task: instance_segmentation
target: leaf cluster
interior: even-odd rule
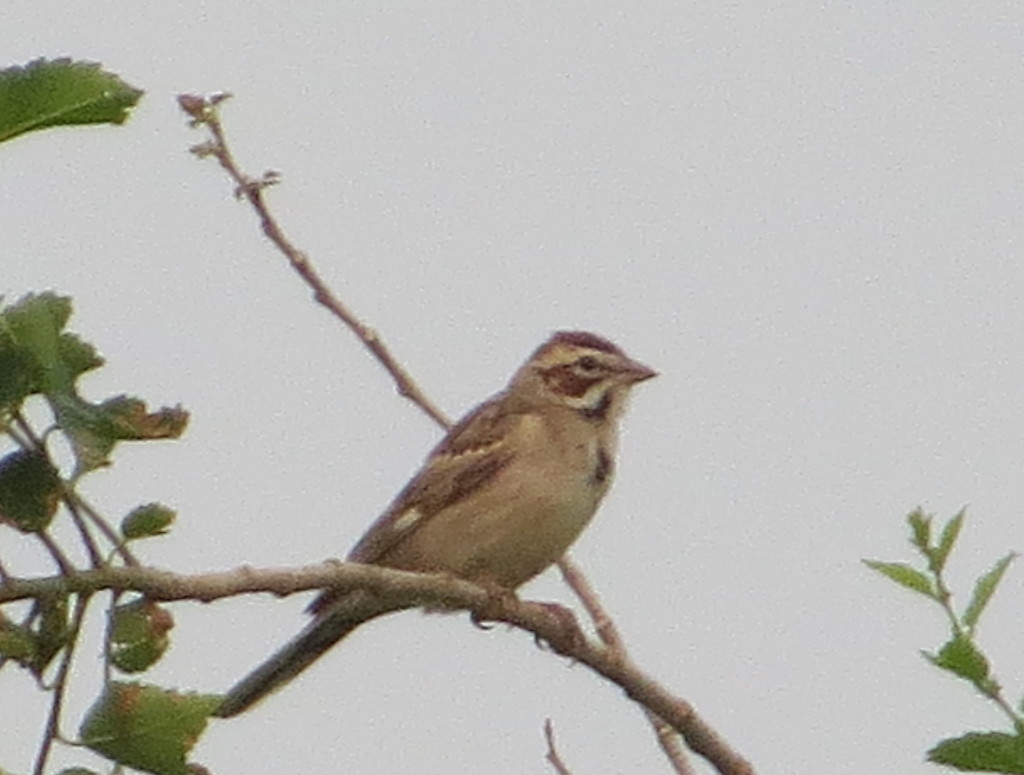
[[[924,561],[920,568],[908,563],[865,560],[865,564],[905,588],[937,604],[942,610],[949,625],[949,638],[936,652],[923,651],[922,655],[935,666],[967,682],[1002,711],[1011,722],[1012,732],[974,732],[940,742],[927,753],[931,761],[966,771],[1024,773],[1024,699],[1015,706],[1006,700],[1002,687],[993,672],[990,661],[978,644],[976,633],[980,620],[1010,565],[1018,555],[1012,552],[999,559],[989,570],[978,577],[967,605],[959,613],[953,605],[953,596],[946,582],[944,573],[963,526],[966,513],[962,510],[937,530],[933,516],[925,514],[919,507],[907,516],[911,544]]]
[[[78,492],[83,477],[111,464],[120,442],[177,439],[187,427],[188,414],[178,406],[150,411],[141,399],[118,394],[97,402],[83,397],[79,380],[105,363],[94,346],[66,329],[72,313],[71,300],[51,292],[27,295],[13,304],[0,299],[0,533],[11,532],[11,540],[0,540],[9,556],[0,555],[0,586],[12,579],[13,565],[23,557],[25,542],[35,543],[65,576],[87,569],[138,565],[133,545],[169,531],[176,516],[173,510],[160,504],[142,504],[124,516],[117,527]],[[182,694],[155,687],[115,680],[114,674],[138,674],[152,667],[167,650],[173,621],[168,609],[139,595],[110,594],[102,606],[107,624],[102,656],[105,688],[80,725],[78,742],[116,764],[168,775],[184,775],[191,770],[185,759],[219,698]],[[29,132],[64,126],[124,123],[143,93],[94,63],[39,59],[25,65],[0,70],[0,143]],[[42,596],[29,604],[0,606],[0,669],[22,669],[34,676],[40,689],[51,694],[50,711],[32,773],[43,774],[53,744],[70,739],[61,730],[61,711],[83,620],[102,595]],[[71,450],[71,462],[60,462],[60,449]],[[65,535],[77,535],[77,542],[58,539]],[[64,521],[74,530],[57,530]],[[84,768],[64,772],[89,773]]]
[[[69,558],[78,554],[89,557],[88,568],[138,564],[131,547],[135,542],[165,534],[174,523],[175,511],[158,503],[142,504],[125,515],[116,528],[77,492],[83,477],[109,464],[119,443],[179,438],[189,417],[179,406],[150,412],[142,400],[122,395],[92,403],[79,393],[79,378],[104,364],[94,347],[66,329],[72,310],[70,300],[52,293],[29,295],[0,310],[0,428],[9,450],[0,457],[0,530],[12,530],[39,543],[66,575],[82,569]],[[208,696],[182,695],[154,687],[113,681],[114,672],[137,674],[152,667],[167,650],[173,620],[167,608],[141,597],[112,594],[105,607],[108,624],[103,656],[107,686],[80,726],[80,743],[114,761],[151,772],[181,775],[187,772],[185,757],[217,699]],[[93,599],[89,595],[38,598],[21,618],[0,608],[0,666],[29,670],[60,706],[81,623]],[[61,518],[73,522],[81,539],[81,546],[60,545],[54,527]],[[50,450],[59,438],[72,453],[73,461],[63,473]],[[47,427],[36,428],[28,416],[49,416]],[[31,402],[41,403],[49,411],[29,410]],[[0,570],[14,559],[0,556]],[[10,577],[2,570],[0,583]],[[59,736],[52,734],[45,747]]]

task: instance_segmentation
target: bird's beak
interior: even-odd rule
[[[653,378],[659,374],[649,367],[636,361],[629,360],[625,365],[623,369],[623,375],[628,383],[633,384],[641,382]]]

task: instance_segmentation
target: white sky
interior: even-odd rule
[[[90,477],[87,492],[114,520],[136,503],[159,499],[181,510],[175,533],[144,548],[149,562],[185,571],[306,563],[344,554],[438,438],[431,423],[394,395],[388,380],[348,333],[321,311],[266,243],[216,167],[185,153],[202,136],[185,128],[172,99],[181,90],[234,92],[224,116],[238,155],[251,171],[282,170],[272,201],[288,230],[347,302],[383,335],[439,404],[458,415],[491,393],[553,328],[587,328],[610,337],[662,375],[638,389],[627,420],[616,487],[573,555],[590,573],[643,667],[694,704],[763,773],[931,773],[923,752],[942,737],[1006,724],[968,689],[925,665],[916,650],[939,647],[944,631],[938,612],[866,572],[861,557],[909,558],[902,516],[918,503],[946,518],[967,503],[970,516],[952,578],[959,590],[1021,539],[1024,311],[1021,254],[1024,10],[1019,3],[722,3],[422,4],[91,2],[85,12],[51,0],[7,0],[0,12],[0,47],[6,64],[59,55],[98,60],[148,93],[128,126],[38,134],[4,147],[0,164],[0,294],[55,288],[76,298],[72,328],[99,346],[110,365],[85,383],[93,398],[128,391],[157,405],[182,402],[195,416],[184,441],[123,448],[113,469]],[[535,648],[526,634],[476,631],[463,618],[411,614],[369,625],[286,690],[244,718],[212,725],[194,755],[218,775],[254,772],[545,773],[542,720],[553,718],[563,757],[580,775],[667,771],[638,711],[607,685]],[[176,607],[175,647],[150,680],[202,691],[221,691],[301,627],[303,600],[258,599]],[[1014,569],[980,632],[1013,701],[1023,692],[1021,570]],[[27,772],[41,717],[40,701],[24,677],[1,674],[4,737],[0,766]],[[22,544],[0,534],[0,553],[25,573],[47,570]],[[68,729],[94,690],[98,663],[85,653]],[[532,598],[565,598],[552,574],[525,590]]]

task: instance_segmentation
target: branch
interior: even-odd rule
[[[243,594],[267,592],[280,596],[311,590],[347,591],[367,588],[386,602],[453,610],[468,609],[477,619],[503,622],[534,634],[555,652],[585,665],[622,688],[626,694],[679,732],[693,751],[708,759],[724,775],[755,775],[752,766],[732,751],[686,701],[674,696],[631,662],[600,643],[588,639],[564,609],[554,612],[551,604],[523,601],[510,596],[497,598],[479,586],[450,576],[404,572],[371,565],[332,561],[298,568],[260,569],[245,567],[229,572],[183,575],[153,568],[123,567],[74,572],[70,575],[29,579],[9,579],[0,586],[0,603],[31,598],[86,594],[102,590],[136,591],[153,600],[193,600],[208,602]]]

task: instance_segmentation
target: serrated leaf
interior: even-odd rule
[[[1020,737],[1003,733],[988,732],[986,733],[970,733],[960,737],[942,741],[928,752],[928,759],[933,762],[950,766],[965,771],[1010,773],[1017,775],[1024,774],[1024,741]]]
[[[222,699],[215,695],[184,694],[140,684],[112,682],[86,715],[80,731],[81,740],[89,748],[118,763],[158,775],[189,775],[185,758],[204,730],[208,719]]]
[[[94,347],[74,335],[62,331],[72,312],[71,299],[51,293],[27,295],[0,313],[0,361],[12,371],[0,370],[0,403],[14,403],[33,393],[45,393],[49,395],[74,394],[74,381],[82,374],[103,364]]]
[[[129,85],[116,75],[103,70],[99,64],[65,59],[53,60],[38,59],[22,67],[11,67],[0,71],[0,143],[27,132],[58,126],[105,123],[122,124],[127,118],[130,110],[138,101],[144,92]]]
[[[18,450],[0,458],[0,522],[5,522],[26,533],[41,531],[48,526],[57,509],[61,494],[61,480],[58,472],[45,455],[27,450]]]
[[[33,392],[51,392],[70,388],[73,376],[60,360],[60,335],[71,313],[71,300],[51,293],[28,294],[3,312],[5,335],[23,356],[27,356],[31,362],[31,379]]]
[[[943,528],[938,544],[932,553],[932,569],[937,572],[942,571],[956,541],[962,527],[966,511],[962,510],[950,520]]]
[[[914,546],[927,555],[930,548],[931,540],[931,517],[925,514],[922,509],[919,507],[906,516],[911,529],[912,536],[911,541]]]
[[[98,405],[116,433],[119,440],[149,440],[178,438],[187,426],[188,414],[180,407],[165,407],[151,413],[147,409],[146,404],[138,399],[123,395],[109,399]]]
[[[970,639],[962,635],[957,635],[945,644],[936,656],[931,657],[931,661],[939,667],[949,671],[973,683],[982,684],[989,679],[989,664],[983,654],[978,650]]]
[[[0,366],[5,353],[13,365],[20,367],[20,376],[6,387],[0,375],[0,402],[6,392],[15,402],[34,392],[44,393],[60,426],[68,437],[76,458],[76,476],[107,464],[111,450],[120,441],[177,438],[187,425],[188,414],[178,406],[149,412],[144,402],[125,396],[116,396],[98,404],[84,400],[77,392],[76,381],[83,373],[104,363],[93,346],[63,330],[72,312],[70,299],[50,293],[25,296],[0,314]]]
[[[134,508],[121,522],[121,533],[128,540],[164,535],[176,518],[176,512],[161,504],[151,503]]]
[[[51,405],[62,428],[70,439],[76,458],[76,473],[88,471],[107,464],[110,452],[118,441],[166,439],[178,438],[187,426],[188,413],[180,407],[162,408],[151,414],[141,400],[122,395],[111,398],[99,404],[90,403],[73,394],[62,394],[50,398]]]
[[[969,630],[973,630],[985,608],[996,590],[1009,564],[1016,558],[1017,553],[1011,552],[996,563],[990,571],[978,579],[970,602],[963,616],[963,624]]]
[[[93,345],[80,339],[76,334],[63,332],[58,341],[58,355],[60,360],[68,370],[72,379],[101,366],[106,362],[100,357]]]
[[[170,643],[168,634],[174,625],[173,618],[168,610],[149,600],[140,599],[116,607],[112,613],[111,634],[111,660],[113,665],[123,672],[132,673],[146,670],[160,658],[167,649]]]
[[[15,303],[7,307],[4,313],[10,328],[11,334],[17,339],[30,342],[37,336],[44,336],[46,344],[52,342],[52,337],[66,325],[73,311],[72,301],[69,297],[63,296],[48,291],[36,294],[31,293],[24,296]]]
[[[922,572],[904,563],[896,563],[868,560],[863,560],[864,564],[886,576],[904,587],[927,596],[933,599],[937,596],[930,578]]]

